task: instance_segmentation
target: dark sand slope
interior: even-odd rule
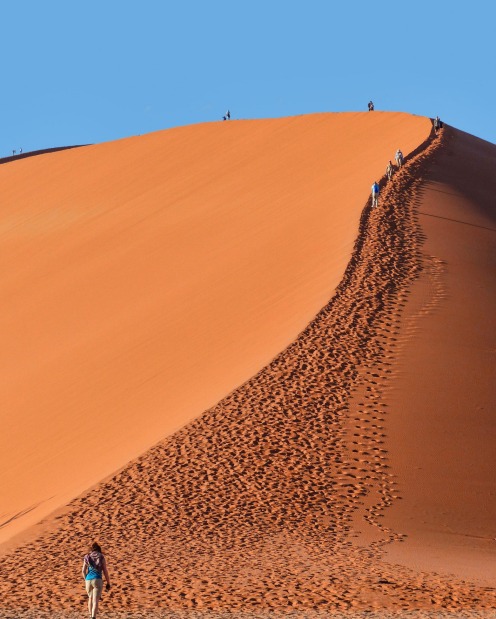
[[[392,546],[389,557],[413,567],[478,578],[496,587],[496,362],[496,146],[449,127],[445,132],[443,146],[429,170],[417,198],[420,225],[426,238],[422,249],[423,273],[413,288],[407,311],[414,336],[406,345],[399,373],[386,400],[389,407],[387,445],[403,498],[385,515],[388,525],[408,535],[406,543]]]
[[[438,138],[410,161],[383,193],[381,209],[365,209],[353,258],[333,298],[295,342],[262,371],[206,413],[123,469],[120,473],[70,504],[35,542],[23,545],[1,559],[2,574],[17,575],[14,591],[8,577],[0,582],[1,603],[25,611],[27,615],[40,616],[51,609],[83,610],[84,598],[77,572],[82,546],[95,535],[104,541],[114,566],[115,588],[104,604],[105,612],[156,610],[163,607],[240,610],[324,609],[330,613],[353,609],[448,610],[465,615],[495,607],[494,591],[471,580],[454,579],[422,569],[405,568],[384,560],[385,549],[403,539],[405,515],[392,525],[385,517],[403,491],[408,501],[414,487],[390,465],[398,462],[398,450],[408,449],[410,434],[394,445],[391,415],[383,397],[389,397],[385,389],[395,384],[398,359],[405,358],[404,338],[413,337],[409,297],[427,271],[423,235],[416,213],[424,182],[435,160],[437,174],[442,174],[446,153]],[[454,142],[453,133],[448,132],[446,149]],[[447,296],[443,289],[435,299]]]

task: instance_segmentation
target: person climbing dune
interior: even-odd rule
[[[376,180],[372,186],[372,208],[378,206],[378,200],[380,188]]]
[[[85,585],[88,598],[88,607],[90,619],[96,619],[99,603],[103,589],[103,584],[102,573],[105,577],[106,581],[106,590],[110,591],[110,579],[105,558],[101,551],[99,543],[93,542],[90,553],[84,556],[83,561],[82,574],[85,581]]]
[[[433,122],[433,125],[435,133],[437,134],[439,130],[443,127],[443,124],[439,116],[436,116],[436,117]]]
[[[404,159],[402,151],[399,148],[396,152],[395,156],[395,160],[397,165],[399,169],[401,168],[404,162]]]
[[[390,159],[389,161],[386,169],[386,173],[388,180],[391,180],[394,173],[394,167]]]

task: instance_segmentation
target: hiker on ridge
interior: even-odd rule
[[[399,148],[396,152],[395,156],[395,160],[398,167],[399,170],[402,166],[404,162],[404,159],[402,151]]]
[[[380,187],[376,180],[372,186],[372,208],[378,206],[378,200]]]
[[[440,116],[436,116],[433,123],[435,133],[437,134],[438,130],[442,128],[443,126],[443,124],[439,117]]]
[[[394,168],[392,163],[390,159],[386,169],[386,174],[389,181],[391,180],[394,172]]]
[[[374,105],[372,101],[369,101],[368,105],[368,109],[369,113],[370,111],[374,111]]]
[[[231,116],[230,112],[228,109],[226,115],[227,120],[230,120]]]
[[[82,573],[85,583],[86,590],[88,597],[88,607],[90,619],[96,619],[99,603],[103,589],[103,585],[102,572],[106,580],[106,590],[109,591],[111,586],[105,558],[98,543],[93,542],[90,553],[84,556],[83,562]]]

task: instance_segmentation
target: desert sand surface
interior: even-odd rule
[[[352,250],[365,195],[398,146],[408,153],[430,133],[429,120],[404,114],[323,114],[271,120],[213,123],[170,130],[114,142],[26,158],[1,165],[0,262],[3,266],[0,287],[1,370],[0,455],[0,542],[11,538],[122,466],[201,413],[264,367],[299,334],[328,300],[341,279]]]
[[[470,352],[482,387],[470,396],[474,376],[457,366],[456,379],[436,374],[436,356],[457,363],[444,329],[457,335],[455,319],[442,318],[443,309],[458,313],[451,303],[452,288],[467,289],[459,277],[475,278],[483,285],[471,308],[488,316],[495,296],[483,290],[490,287],[491,244],[469,236],[465,253],[455,250],[465,232],[434,234],[430,222],[445,217],[461,220],[471,209],[478,212],[468,227],[480,226],[485,209],[490,217],[491,174],[481,165],[462,169],[468,175],[478,173],[481,191],[461,192],[460,171],[451,172],[451,160],[464,160],[473,147],[483,160],[496,148],[448,127],[437,136],[429,135],[430,125],[425,121],[403,169],[382,190],[379,208],[371,209],[366,185],[355,220],[354,247],[342,246],[348,254],[319,311],[275,358],[201,414],[181,417],[182,427],[45,520],[42,526],[32,527],[30,536],[5,546],[0,562],[1,573],[14,577],[0,580],[0,614],[4,617],[75,617],[85,612],[85,597],[79,573],[82,554],[93,539],[98,537],[108,556],[113,583],[112,592],[103,595],[102,612],[110,618],[128,618],[319,617],[429,618],[495,617],[494,548],[485,545],[486,576],[471,568],[464,573],[455,536],[446,534],[444,523],[466,536],[465,556],[478,554],[481,545],[470,536],[490,532],[491,482],[487,460],[492,456],[494,421],[489,412],[484,416],[485,431],[473,426],[473,399],[482,407],[490,402],[490,363],[482,363],[491,339],[478,331],[460,333],[465,356]],[[430,381],[429,411],[438,410],[433,396],[443,401],[441,417],[422,412],[423,425],[416,426],[425,382]],[[432,429],[440,419],[444,424],[432,442],[442,463],[427,454]],[[470,448],[478,450],[479,467],[465,467]],[[485,511],[464,504],[485,497]],[[443,207],[433,195],[440,188],[448,198]],[[468,435],[462,450],[455,423]],[[456,408],[462,391],[469,405]],[[409,123],[411,117],[399,115],[398,124]],[[427,366],[412,371],[411,361]],[[426,469],[419,477],[416,461]],[[449,495],[448,510],[441,498]],[[472,312],[467,301],[462,311]]]
[[[391,546],[390,558],[418,568],[471,576],[494,586],[496,582],[496,323],[496,179],[496,146],[448,127],[444,132],[443,146],[428,172],[418,196],[418,221],[425,239],[422,249],[423,272],[414,287],[407,311],[410,329],[402,360],[390,392],[382,401],[389,408],[387,444],[392,468],[397,474],[403,501],[396,502],[387,513],[385,520],[393,529],[400,529],[408,536],[404,544]]]
[[[151,612],[144,611],[124,612],[105,612],[104,616],[110,619],[258,619],[328,619],[332,616],[332,619],[494,619],[496,615],[494,611],[482,611],[475,609],[471,611],[452,612],[448,611],[411,611],[405,610],[397,612],[383,611],[343,612],[313,611],[309,610],[301,611],[288,611],[282,612],[272,611],[228,612],[181,610],[159,610]],[[38,616],[42,618],[49,617],[56,619],[77,619],[81,618],[81,612],[51,611],[47,612],[41,611]],[[1,615],[3,619],[30,619],[34,616],[31,612],[6,611]]]

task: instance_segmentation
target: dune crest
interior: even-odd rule
[[[406,154],[426,138],[431,127],[427,119],[401,114],[327,114],[262,121],[240,121],[187,127],[120,141],[23,159],[0,166],[2,201],[0,221],[0,259],[4,269],[0,288],[1,362],[0,509],[0,542],[9,539],[124,465],[210,407],[265,366],[298,335],[328,301],[342,277],[352,251],[361,211],[370,187],[399,145]]]
[[[2,571],[21,574],[11,602],[27,617],[83,605],[77,574],[68,582],[64,557],[79,556],[87,531],[98,532],[114,562],[115,588],[104,603],[106,612],[118,618],[122,613],[149,616],[164,608],[212,613],[225,610],[235,613],[297,611],[310,617],[313,611],[334,614],[378,610],[409,616],[490,616],[496,600],[493,588],[477,582],[389,561],[387,549],[404,543],[403,518],[393,526],[388,516],[401,499],[410,500],[415,489],[392,467],[401,444],[392,442],[394,420],[385,396],[395,383],[400,360],[407,357],[415,286],[430,272],[423,253],[424,233],[418,217],[425,183],[435,162],[443,162],[444,133],[421,145],[382,193],[380,209],[364,209],[351,260],[332,298],[294,342],[261,371],[199,417],[131,463],[112,478],[73,501],[34,543],[19,546],[0,560]],[[47,584],[43,576],[50,568],[55,584]],[[431,303],[441,303],[439,288]],[[57,587],[64,575],[66,588]],[[431,273],[440,274],[436,261]],[[10,585],[0,582],[1,593]]]

